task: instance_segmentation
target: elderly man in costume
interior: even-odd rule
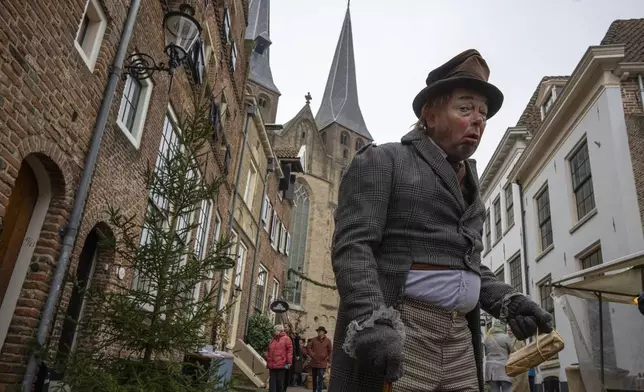
[[[428,391],[483,391],[479,307],[494,316],[508,322],[518,339],[523,340],[539,331],[550,332],[551,316],[528,298],[497,279],[487,266],[481,265],[482,237],[485,209],[478,190],[478,178],[474,161],[469,159],[479,145],[487,120],[496,114],[502,105],[503,96],[499,89],[487,82],[490,70],[477,50],[467,50],[428,74],[425,87],[412,102],[418,121],[416,127],[397,143],[366,146],[359,150],[343,176],[339,192],[332,256],[332,261],[340,296],[331,379],[328,392],[381,392],[385,383],[393,380],[393,392]]]

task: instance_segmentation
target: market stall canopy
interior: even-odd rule
[[[568,275],[552,283],[554,294],[558,297],[566,294],[589,299],[598,299],[597,294],[601,293],[603,301],[631,304],[635,304],[634,300],[644,288],[644,250]]]

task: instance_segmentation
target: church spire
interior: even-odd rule
[[[317,128],[321,130],[334,123],[336,123],[372,141],[373,139],[366,126],[359,106],[357,88],[355,64],[349,1],[343,25],[340,34],[320,108],[316,116]]]
[[[250,66],[249,79],[263,87],[279,95],[280,93],[274,83],[269,58],[269,46],[271,45],[270,34],[270,0],[249,0],[249,13],[248,24],[244,38],[255,41],[255,47],[251,55]]]

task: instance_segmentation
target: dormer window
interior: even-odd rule
[[[255,40],[255,46],[254,51],[261,55],[262,55],[271,43],[269,40],[260,35]]]
[[[557,99],[561,94],[564,86],[565,80],[548,80],[542,84],[536,104],[538,108],[539,106],[542,121],[545,118],[554,105]]]
[[[547,114],[547,113],[554,103],[555,98],[554,94],[555,93],[551,91],[548,95],[543,105],[543,109],[544,115]]]

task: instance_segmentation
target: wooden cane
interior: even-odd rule
[[[393,383],[389,381],[385,381],[384,383],[383,392],[393,392]]]

